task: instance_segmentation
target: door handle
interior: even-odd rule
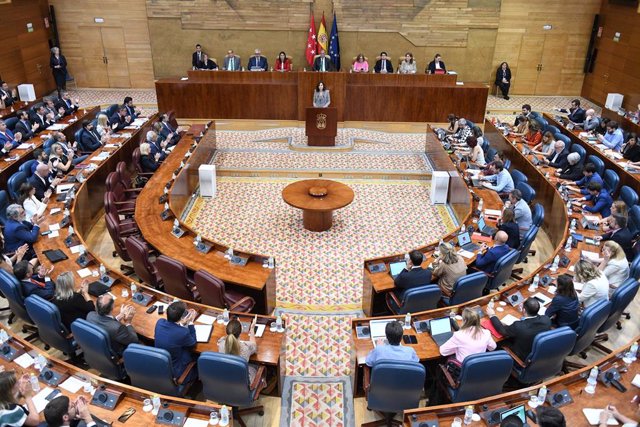
[[[104,59],[105,57],[105,64],[108,64],[108,57],[105,56]]]

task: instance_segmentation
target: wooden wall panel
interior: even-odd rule
[[[129,72],[129,78],[117,79],[117,84],[111,86],[119,87],[152,88],[154,78],[146,7],[145,0],[130,0],[126,2],[115,0],[87,0],[82,2],[82,7],[78,7],[78,0],[50,0],[56,11],[61,48],[68,61],[70,72],[75,76],[78,86],[87,86],[88,81],[97,81],[87,74],[87,68],[101,65],[92,58],[104,56],[94,47],[92,51],[88,52],[83,42],[83,29],[90,27],[122,28],[124,33],[124,49]],[[95,17],[103,18],[105,22],[99,24],[94,22]],[[114,73],[110,72],[110,76],[113,80]]]
[[[640,100],[640,13],[633,7],[611,4],[607,1],[603,1],[599,24],[603,29],[601,37],[596,39],[596,47],[598,51],[594,68],[592,73],[587,74],[582,89],[582,95],[604,106],[608,93],[620,93],[625,96],[623,105],[625,109],[636,110]],[[615,32],[622,33],[618,43],[613,40]]]

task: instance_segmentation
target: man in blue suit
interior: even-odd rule
[[[8,129],[6,123],[2,120],[0,120],[0,145],[3,156],[4,155],[8,154],[10,150],[18,146],[21,142],[17,141],[12,131]],[[17,133],[20,137],[21,140],[21,134]]]
[[[254,55],[249,58],[248,67],[246,68],[250,71],[267,71],[268,63],[266,57],[262,56],[260,49],[255,49]]]
[[[32,245],[38,238],[40,229],[39,224],[44,218],[43,216],[35,216],[31,219],[33,223],[26,220],[26,213],[23,207],[17,204],[12,204],[7,207],[6,215],[7,219],[3,232],[4,238],[4,252],[8,254],[13,253],[24,244],[29,244],[29,249],[23,258],[29,260],[35,257],[35,254]]]
[[[160,120],[161,127],[160,134],[163,138],[163,140],[167,141],[167,146],[172,146],[178,143],[181,137],[181,135],[171,126],[170,119],[169,115],[165,113],[161,115]]]
[[[146,141],[150,146],[150,156],[155,157],[157,153],[161,154],[158,160],[163,160],[167,157],[164,149],[166,145],[163,140],[162,144],[158,140],[158,134],[153,131],[148,131],[146,135]]]
[[[34,275],[32,263],[26,260],[22,260],[13,267],[14,275],[21,285],[22,290],[22,294],[25,298],[31,295],[36,295],[46,300],[50,300],[54,297],[55,291],[55,285],[51,280],[47,281],[45,278],[47,274],[51,272],[51,270],[47,271],[43,266],[39,267],[38,275]]]
[[[602,218],[608,218],[611,214],[611,208],[613,201],[608,189],[604,188],[600,183],[592,181],[587,187],[588,192],[589,194],[577,200],[580,201],[591,201],[593,205],[582,205],[583,211],[591,213],[597,213],[601,214]]]
[[[186,304],[181,301],[175,301],[167,307],[167,319],[159,319],[156,324],[155,329],[155,347],[165,349],[170,353],[173,372],[175,378],[181,377],[188,365],[195,361],[193,350],[197,343],[195,329],[193,322],[196,316],[195,310],[187,310]],[[197,373],[194,366],[183,383],[187,383],[192,379],[196,379]]]
[[[487,246],[483,243],[481,250],[476,259],[475,266],[479,269],[487,273],[489,273],[493,271],[495,264],[501,257],[510,251],[509,247],[506,243],[508,240],[508,236],[506,232],[502,231],[498,231],[494,238],[495,243],[493,247],[487,250]]]

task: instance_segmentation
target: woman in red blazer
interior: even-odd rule
[[[279,56],[276,60],[275,64],[276,64],[275,70],[284,72],[285,71],[292,71],[292,63],[290,59],[286,56],[285,52],[281,52],[280,51]]]

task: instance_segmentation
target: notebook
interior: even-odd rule
[[[193,326],[195,329],[197,342],[203,342],[201,343],[209,342],[213,328],[213,325],[203,325],[197,324]]]

